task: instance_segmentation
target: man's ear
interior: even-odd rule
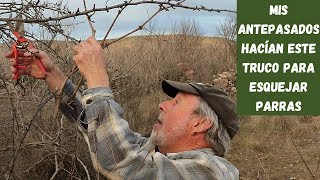
[[[213,126],[213,121],[210,120],[205,118],[196,118],[194,122],[192,124],[192,130],[193,134],[201,133],[205,132]]]

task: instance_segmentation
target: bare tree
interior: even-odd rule
[[[24,77],[22,81],[28,96],[22,96],[21,91],[16,91],[12,82],[1,74],[0,78],[3,83],[3,87],[4,91],[0,91],[4,99],[1,107],[8,112],[0,119],[6,119],[2,123],[0,132],[3,138],[0,144],[0,158],[4,158],[0,163],[0,179],[13,179],[42,178],[44,174],[47,178],[56,179],[60,179],[64,177],[70,177],[70,179],[89,179],[100,176],[94,174],[89,156],[79,155],[82,152],[86,152],[86,147],[80,145],[81,141],[76,126],[63,119],[65,119],[59,112],[60,103],[62,96],[62,92],[49,93],[43,82]],[[54,61],[66,72],[68,77],[79,82],[77,85],[77,90],[82,86],[83,82],[71,60],[72,55],[70,52],[72,45],[81,41],[67,30],[72,28],[80,17],[86,17],[93,36],[97,33],[92,20],[97,12],[109,14],[116,12],[111,25],[105,30],[104,37],[101,41],[101,47],[106,48],[122,39],[139,31],[144,30],[146,25],[163,11],[173,11],[178,8],[185,9],[191,11],[206,11],[215,13],[226,12],[236,13],[231,10],[210,8],[201,5],[195,6],[191,6],[185,5],[188,0],[143,0],[137,1],[129,0],[109,5],[109,0],[107,0],[104,7],[87,7],[85,0],[83,0],[83,8],[72,11],[63,0],[53,2],[55,3],[45,1],[21,0],[23,1],[1,2],[0,7],[0,41],[10,48],[12,43],[16,40],[9,25],[12,24],[24,23],[38,28],[41,33],[35,34],[24,28],[24,36],[30,40],[38,48],[47,51],[54,57]],[[132,8],[145,5],[154,6],[158,8],[138,26],[130,31],[112,40],[107,40],[115,25],[121,17],[125,15],[123,12],[130,7]],[[2,71],[9,68],[7,63],[2,63],[0,67]],[[180,27],[185,28],[178,31],[188,31],[184,26]],[[51,100],[56,97],[55,103]],[[198,31],[195,28],[191,31]]]
[[[236,16],[232,15],[230,15],[224,20],[217,29],[217,31],[218,35],[222,37],[224,42],[225,50],[225,62],[230,65],[232,64],[234,65],[236,61],[237,49],[236,45],[237,35],[237,23]]]

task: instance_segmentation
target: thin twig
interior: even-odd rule
[[[128,33],[114,40],[109,43],[104,43],[102,46],[102,48],[108,47],[110,45],[130,35],[138,31],[138,30],[142,30],[145,25],[151,20],[159,13],[166,8],[162,7],[160,7],[159,10],[158,10],[150,17],[143,23],[135,29]]]
[[[270,180],[270,178],[263,165],[258,156],[256,152],[252,149],[252,150],[256,156],[262,169],[267,177],[268,180]]]
[[[174,3],[168,2],[148,0],[150,1],[143,0],[145,1],[139,1],[132,3],[128,3],[126,2],[122,3],[112,6],[100,8],[96,8],[85,11],[79,11],[58,17],[52,17],[40,19],[36,18],[25,19],[19,18],[0,18],[0,21],[16,21],[28,23],[38,23],[43,22],[58,21],[88,14],[96,12],[105,11],[109,11],[115,9],[121,8],[125,6],[134,6],[143,4],[147,4],[164,5],[168,5],[170,9],[171,8],[180,8],[193,10],[200,11],[216,12],[220,13],[221,12],[226,12],[235,13],[237,12],[233,10],[221,9],[207,8],[203,6],[194,6],[196,7],[186,6],[179,3]]]
[[[63,81],[62,86],[59,90],[57,90],[58,92],[56,93],[55,102],[53,117],[52,119],[55,120],[57,117],[59,111],[60,105],[63,95],[63,90],[68,79],[69,78],[67,78]]]
[[[103,48],[103,44],[105,44],[105,42],[108,36],[111,31],[111,30],[113,27],[118,18],[122,11],[123,10],[119,10],[116,16],[108,30],[103,39],[100,43],[100,44]]]
[[[81,164],[85,171],[87,176],[88,180],[91,180],[89,172],[87,168],[83,162],[77,157],[78,158],[76,158],[79,163]]]
[[[109,34],[114,26],[115,22],[119,19],[118,18],[122,12],[127,6],[125,6],[121,8],[118,12],[112,23],[109,28],[103,39],[100,44],[102,47],[105,42]],[[133,1],[131,0],[128,2],[130,3]]]
[[[84,78],[82,75],[81,77],[75,89],[75,90],[70,98],[70,100],[73,100],[77,93],[80,87],[81,86],[84,79]]]
[[[315,179],[315,177],[308,166],[302,155],[294,142],[292,138],[291,134],[289,134],[290,138],[291,141],[298,153],[301,159],[309,172],[313,179]]]
[[[86,17],[91,29],[92,35],[94,38],[95,36],[96,30],[94,28],[92,24],[92,22],[88,14],[86,14]],[[87,11],[86,2],[87,1],[83,0],[84,7],[85,11]]]
[[[59,168],[57,154],[56,149],[57,151],[57,146],[55,146],[55,156],[54,154],[55,162],[55,171],[53,175],[51,176],[50,180],[53,180],[56,176],[59,171]]]
[[[315,173],[315,177],[319,176],[318,175],[320,164],[320,159],[318,159],[317,167]]]

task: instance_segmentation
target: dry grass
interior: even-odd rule
[[[166,79],[185,81],[198,81],[208,83],[213,83],[213,76],[231,68],[235,69],[236,63],[235,57],[231,56],[224,40],[220,38],[201,37],[200,35],[193,35],[184,34],[178,35],[131,37],[125,39],[109,47],[105,52],[109,59],[109,71],[111,78],[111,84],[117,101],[121,104],[125,111],[125,116],[132,129],[143,134],[149,134],[154,120],[158,115],[158,103],[168,98],[161,91],[161,80]],[[320,122],[319,117],[257,116],[242,117],[241,124],[241,130],[233,141],[232,149],[228,156],[229,160],[239,168],[242,179],[311,179],[310,174],[295,147],[296,146],[315,177],[320,178],[320,171],[318,174],[320,136],[319,132]],[[54,172],[54,155],[57,154],[60,170],[56,179],[64,179],[72,175],[82,179],[86,178],[83,168],[74,158],[78,157],[84,162],[94,178],[94,174],[88,152],[81,137],[77,134],[75,125],[65,120],[59,146],[45,144],[35,144],[35,143],[49,140],[56,135],[58,124],[51,120],[54,103],[50,101],[37,116],[26,139],[15,168],[17,179],[49,179]],[[11,95],[14,99],[14,105],[17,109],[17,122],[12,123],[12,110],[8,96],[1,85],[0,99],[2,112],[0,114],[1,122],[0,127],[1,140],[0,147],[0,180],[4,177],[13,154],[12,145],[17,143],[42,97],[46,93],[43,82],[25,78],[27,96],[23,97],[10,87]],[[71,67],[72,45],[59,43],[52,46],[64,59],[55,58],[55,62],[66,72]],[[179,63],[185,63],[190,65],[194,72],[193,80],[186,76],[184,71],[176,65]],[[5,62],[0,69],[7,72],[9,68]]]
[[[239,169],[243,179],[253,179],[257,178],[262,179],[312,179],[312,176],[308,170],[309,167],[315,179],[319,178],[319,171],[318,167],[319,163],[319,154],[320,136],[319,131],[320,123],[318,117],[280,116],[252,116],[250,117],[244,117],[242,120],[240,132],[233,141],[233,148],[228,157]],[[301,153],[302,157],[298,154]]]

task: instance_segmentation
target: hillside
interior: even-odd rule
[[[151,128],[158,115],[158,104],[164,100],[168,99],[161,91],[160,86],[161,80],[166,79],[188,82],[193,81],[219,85],[236,100],[236,49],[229,42],[222,38],[204,37],[185,35],[164,35],[162,36],[136,36],[126,38],[104,49],[109,61],[108,65],[112,88],[116,99],[124,109],[126,119],[132,129],[144,135],[150,134]],[[92,179],[96,178],[86,145],[74,125],[62,117],[52,120],[54,102],[50,100],[39,112],[37,106],[47,94],[46,87],[43,82],[29,78],[24,78],[23,83],[26,89],[26,95],[22,97],[21,92],[13,88],[9,78],[7,78],[8,95],[4,85],[0,86],[1,125],[0,133],[2,138],[0,145],[0,179],[2,179],[10,164],[16,148],[27,129],[29,132],[23,144],[16,162],[15,171],[19,179],[49,179],[55,171],[55,162],[58,162],[60,169],[56,179],[76,178],[87,179],[85,169],[89,170]],[[241,128],[239,133],[232,141],[232,148],[227,158],[240,169],[241,179],[312,179],[312,174],[316,179],[320,177],[319,167],[320,123],[319,117],[307,116],[302,117],[294,116],[242,116],[241,121]],[[51,50],[40,44],[36,46],[47,51],[62,70],[68,74],[72,66],[72,49],[73,45],[65,42],[55,42],[50,45]],[[1,76],[9,72],[8,60],[1,57]],[[71,77],[74,82],[78,81],[80,75],[77,74]],[[7,50],[2,45],[0,51],[1,55]],[[51,143],[57,136],[60,141]],[[30,130],[26,127],[31,123]],[[34,117],[35,111],[39,113]]]

